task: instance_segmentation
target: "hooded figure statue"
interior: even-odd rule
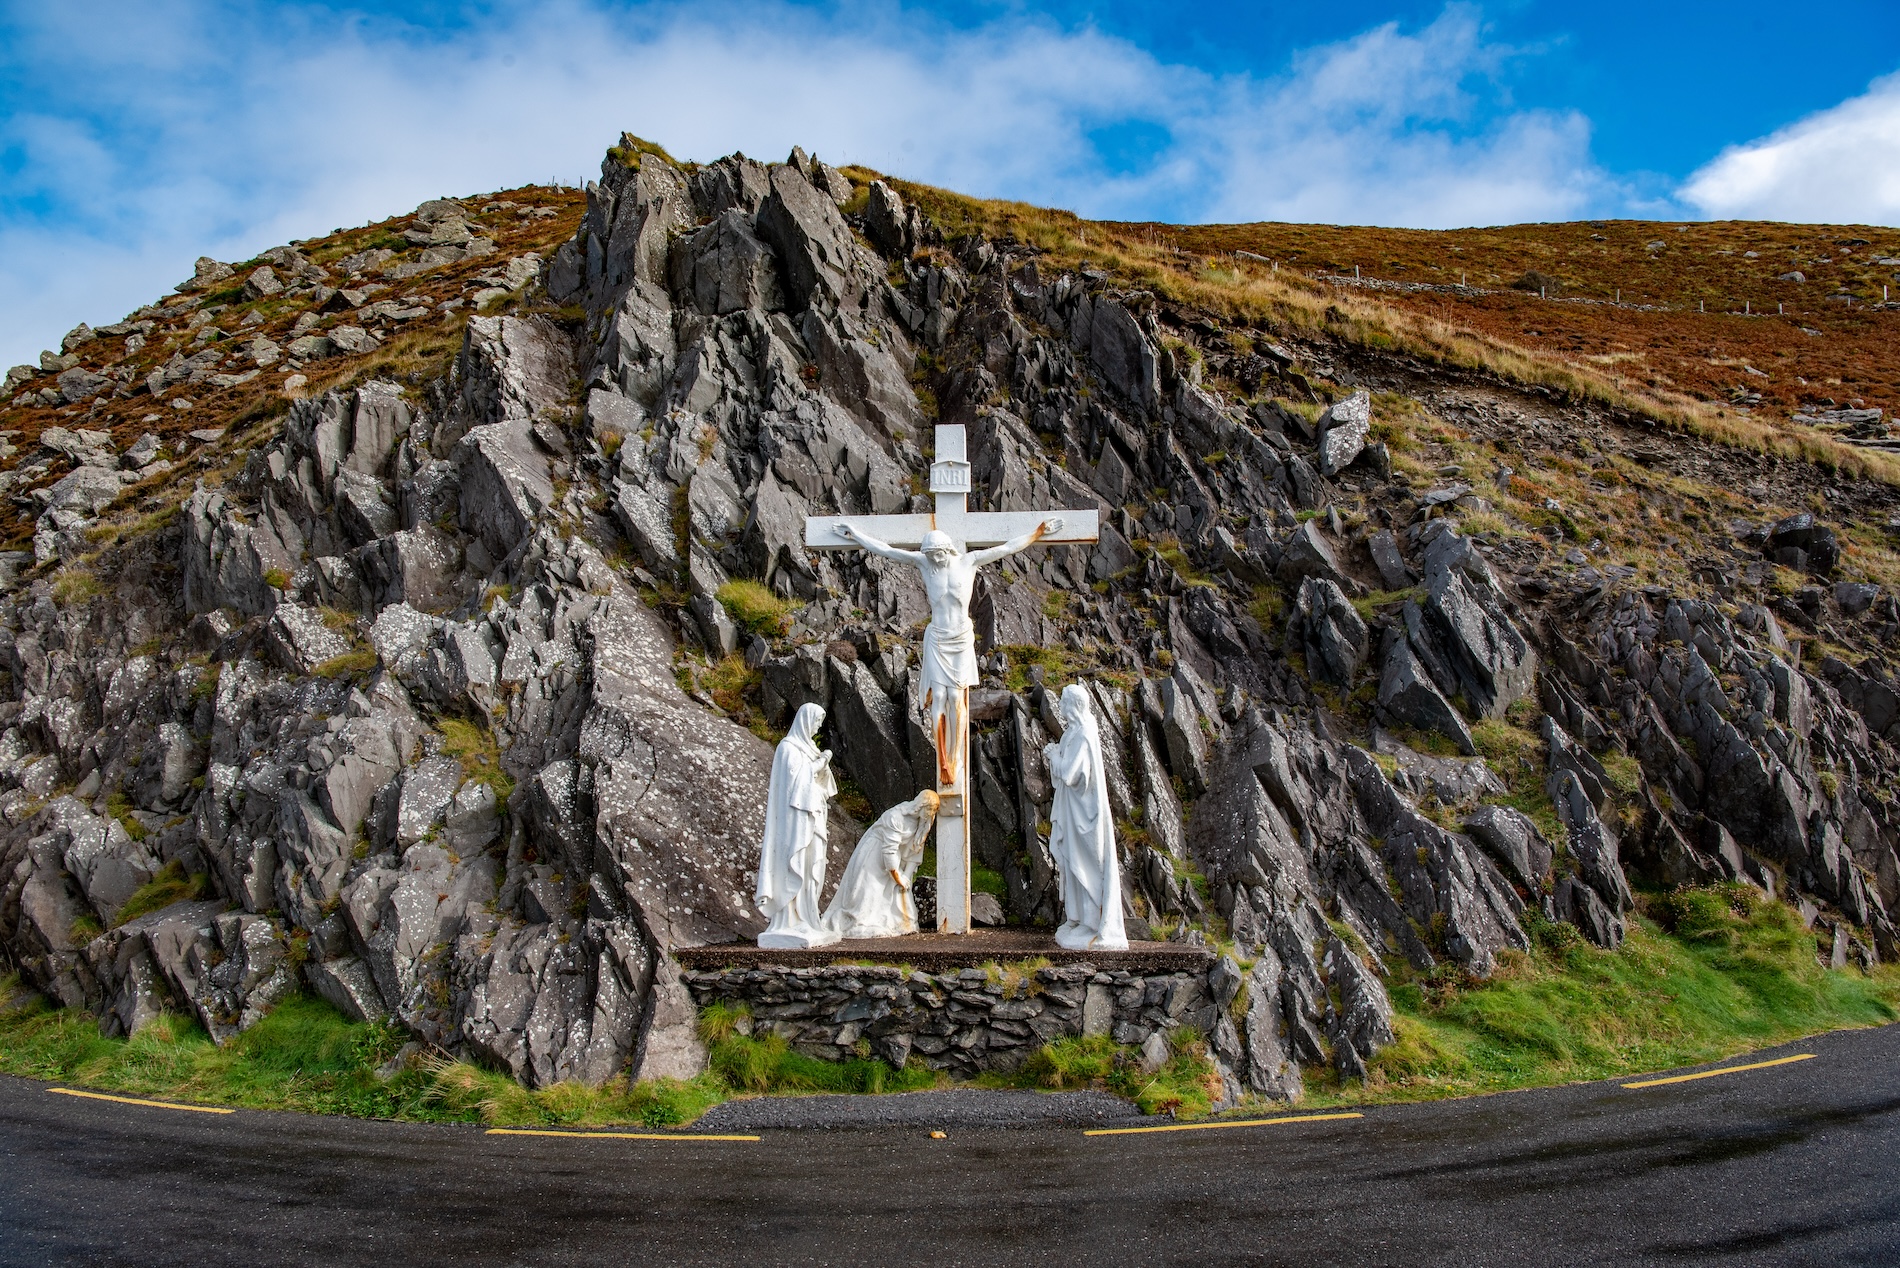
[[[814,738],[826,715],[819,705],[808,703],[800,708],[785,739],[777,746],[771,775],[755,901],[769,923],[756,942],[765,948],[801,948],[835,944],[839,936],[824,929],[819,904],[826,873],[828,801],[839,791],[830,764],[831,752],[817,748]]]
[[[1073,683],[1061,692],[1059,712],[1065,728],[1062,739],[1044,747],[1054,791],[1050,849],[1056,865],[1065,919],[1054,938],[1065,949],[1127,950],[1117,855],[1100,738],[1087,690]]]
[[[911,894],[913,878],[921,861],[939,804],[938,794],[926,788],[913,799],[889,808],[862,836],[853,853],[825,917],[826,928],[846,939],[894,937],[918,932],[917,915]]]

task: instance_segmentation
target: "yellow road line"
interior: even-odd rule
[[[589,1139],[609,1139],[693,1141],[759,1142],[760,1137],[755,1135],[680,1134],[558,1130],[493,1128],[486,1131],[485,1135],[557,1137]]]
[[[119,1096],[67,1088],[47,1088],[48,1092],[67,1096],[105,1101],[143,1107],[223,1115],[237,1112],[231,1108],[190,1105]]]
[[[1254,1127],[1292,1123],[1334,1121],[1363,1118],[1362,1113],[1342,1113],[1291,1116],[1268,1119],[1176,1124],[1156,1126],[1084,1130],[1084,1136],[1099,1136],[1207,1130]]]
[[[1799,1054],[1772,1060],[1717,1069],[1702,1072],[1622,1084],[1624,1089],[1638,1089],[1693,1081],[1735,1073],[1791,1064],[1811,1059],[1817,1054]]]

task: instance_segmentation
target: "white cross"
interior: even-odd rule
[[[811,549],[859,549],[861,544],[837,532],[842,521],[890,546],[913,550],[921,546],[925,534],[933,530],[947,533],[964,552],[1001,545],[1035,531],[1049,517],[1050,512],[973,512],[967,509],[971,480],[963,425],[938,425],[935,430],[936,455],[931,469],[930,488],[936,506],[932,514],[806,517],[806,546]],[[940,808],[936,819],[937,857],[937,931],[968,934],[970,927],[970,862],[966,804],[968,777],[968,707],[957,710],[962,722],[949,755],[938,754]],[[1039,545],[1095,543],[1100,532],[1096,510],[1059,510],[1061,528],[1041,535]]]

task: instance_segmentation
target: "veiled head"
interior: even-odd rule
[[[814,703],[806,703],[797,711],[788,734],[790,738],[796,738],[809,743],[813,741],[825,718],[825,709]]]
[[[1079,684],[1072,683],[1064,688],[1061,694],[1058,707],[1059,713],[1066,725],[1077,725],[1091,714],[1091,705],[1087,691]]]

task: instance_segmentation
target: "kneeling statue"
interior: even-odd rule
[[[894,937],[918,932],[916,908],[912,898],[913,881],[939,806],[939,794],[926,788],[913,799],[890,808],[864,833],[855,849],[824,919],[827,930],[845,939]]]

